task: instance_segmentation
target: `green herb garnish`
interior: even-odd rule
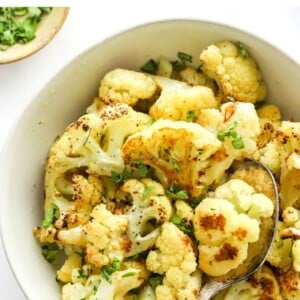
[[[113,261],[110,265],[107,266],[102,268],[100,271],[103,278],[109,282],[110,282],[110,275],[120,269],[121,262],[120,261],[116,256]]]
[[[155,187],[153,186],[145,186],[144,190],[142,195],[143,199],[147,198],[153,189],[155,189]]]
[[[149,120],[148,125],[149,126],[153,125],[153,124],[155,121],[153,117],[151,116]]]
[[[194,210],[204,198],[206,196],[200,196],[196,198],[192,198],[189,202],[189,204]]]
[[[45,217],[42,222],[42,227],[46,228],[50,226],[52,224],[53,224],[54,219],[57,209],[57,207],[51,207],[48,211]]]
[[[248,51],[243,43],[239,41],[237,41],[236,44],[237,47],[241,56],[244,58],[248,58],[249,54],[248,55]]]
[[[179,167],[179,163],[177,159],[173,157],[171,157],[170,160],[172,165],[176,172],[180,172],[181,170],[180,165]]]
[[[161,285],[163,280],[163,276],[159,275],[154,275],[149,278],[149,282],[150,286],[154,289],[159,285]]]
[[[229,137],[232,138],[232,144],[235,149],[240,149],[244,148],[244,144],[241,136],[235,129],[237,125],[237,122],[235,121],[232,126],[218,133],[217,137],[220,141],[224,141],[225,137]]]
[[[124,180],[123,171],[122,173],[118,173],[113,171],[111,173],[111,177],[112,181],[114,181],[116,183],[120,183]]]
[[[49,263],[53,265],[57,265],[59,263],[58,252],[59,254],[59,249],[57,245],[55,244],[49,244],[47,245],[43,245],[42,248],[42,254],[43,256],[48,262]]]
[[[192,56],[183,52],[179,51],[177,54],[177,56],[179,59],[172,62],[171,63],[174,69],[174,70],[179,72],[184,69],[187,65],[187,63],[192,63]]]
[[[138,162],[134,162],[134,168],[136,169],[129,170],[127,166],[125,166],[125,167],[121,173],[119,173],[112,171],[111,174],[111,179],[116,183],[120,183],[127,179],[136,178],[142,178],[147,176],[148,172],[148,167],[141,162],[142,161],[136,161]]]
[[[187,121],[192,122],[194,122],[196,118],[195,111],[188,111],[187,115],[186,119],[187,117]]]
[[[140,67],[140,70],[147,73],[154,74],[156,73],[158,67],[156,62],[152,59],[151,59],[147,61],[144,65]]]
[[[188,62],[192,63],[192,56],[186,53],[179,51],[177,54],[178,58],[183,62]]]
[[[42,7],[0,7],[0,50],[4,51],[11,46],[18,44],[24,44],[30,41],[35,38],[35,36],[38,24],[40,21],[44,14],[48,14],[53,8],[49,7],[40,8]]]
[[[137,169],[140,176],[141,177],[146,177],[148,173],[148,169],[147,166],[140,161],[136,161],[138,162],[134,162],[136,163],[134,164]]]
[[[180,230],[187,234],[189,234],[193,232],[193,230],[192,226],[189,225],[184,223],[182,219],[177,215],[173,215],[171,218],[170,222],[177,226]]]
[[[177,200],[180,199],[188,199],[188,194],[186,190],[182,189],[175,183],[174,183],[165,191],[166,193],[166,195],[173,199]]]
[[[128,272],[124,274],[123,273],[122,277],[131,277],[135,275],[137,273],[135,272]]]

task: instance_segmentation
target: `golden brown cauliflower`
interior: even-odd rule
[[[138,133],[130,136],[125,143],[122,150],[125,162],[140,161],[154,168],[158,177],[164,186],[168,187],[175,182],[182,188],[187,190],[191,195],[196,196],[200,195],[204,188],[201,182],[203,177],[205,177],[205,169],[211,157],[221,146],[221,142],[211,133],[198,124],[180,121],[162,120],[158,120],[152,125]]]
[[[280,177],[280,193],[281,201],[280,205],[282,210],[289,206],[294,206],[300,208],[300,189],[298,179],[300,175],[300,156],[299,152],[300,146],[300,122],[283,121],[280,126],[276,131],[270,142],[266,144],[266,146],[259,150],[260,154],[260,161],[267,165],[270,169]]]
[[[190,274],[196,270],[197,263],[196,262],[196,256],[193,247],[192,243],[189,237],[185,234],[173,224],[167,222],[162,225],[161,231],[160,235],[156,241],[155,245],[157,249],[150,251],[147,257],[146,262],[147,269],[155,273],[162,274],[166,273],[169,269],[173,267],[177,267],[181,269],[184,273]]]
[[[179,268],[175,267],[169,269],[166,273],[162,284],[156,287],[155,291],[156,299],[157,300],[197,300],[197,296],[198,296],[201,285],[202,277],[201,279],[201,274],[199,270],[195,271],[193,274],[189,275],[187,274]]]
[[[279,273],[278,275],[278,279],[282,295],[284,300],[298,300],[300,297],[300,279],[299,272],[297,272],[292,268],[291,268],[285,272]]]
[[[140,100],[148,100],[152,98],[156,93],[158,91],[158,87],[155,81],[149,75],[129,70],[123,69],[118,68],[111,71],[106,74],[102,80],[99,89],[99,98],[104,102],[108,104],[118,102],[127,104],[133,106]]]
[[[290,238],[282,239],[281,236],[281,232],[286,228],[286,224],[285,224],[281,221],[279,221],[277,225],[277,229],[275,234],[273,243],[272,243],[270,251],[268,255],[267,260],[270,264],[278,269],[282,272],[283,271],[287,271],[290,267],[292,262],[292,258],[290,254],[292,249],[292,239]]]
[[[196,208],[194,218],[194,224],[195,236],[199,243],[199,265],[201,270],[211,276],[221,276],[238,267],[247,258],[248,252],[248,244],[255,242],[259,239],[260,228],[259,221],[260,217],[271,217],[274,207],[272,201],[263,194],[258,193],[249,185],[245,182],[239,179],[233,179],[218,187],[214,193],[214,198],[204,198]]]
[[[112,171],[117,172],[121,172],[124,166],[121,154],[121,148],[127,136],[137,131],[148,123],[150,118],[148,115],[134,111],[132,108],[125,104],[113,104],[115,105],[106,106],[97,114],[87,114],[82,116],[76,121],[69,125],[61,137],[56,140],[49,152],[46,165],[45,184],[45,216],[55,207],[59,209],[55,213],[60,215],[76,206],[76,202],[71,200],[70,194],[76,195],[76,180],[78,181],[80,177],[73,177],[73,183],[68,185],[70,174],[83,172],[97,176],[105,175],[110,176]],[[83,178],[81,178],[80,189],[82,190],[85,183]],[[95,204],[95,200],[91,200],[91,205]],[[97,187],[93,189],[92,193],[96,192]],[[84,188],[86,192],[88,188]]]
[[[215,92],[216,92],[216,85],[212,79],[207,76],[203,73],[196,70],[195,68],[191,67],[185,67],[179,74],[179,80],[187,83],[188,85],[195,86],[195,85],[206,86],[210,88]]]
[[[212,298],[215,300],[233,300],[237,299],[250,300],[277,300],[288,299],[281,297],[279,285],[277,280],[270,268],[264,266],[249,279],[238,283],[233,285],[222,292],[218,295]],[[299,298],[294,298],[295,300]]]
[[[225,96],[233,97],[236,101],[249,102],[254,103],[264,99],[267,91],[259,69],[255,61],[249,54],[241,43],[235,44],[229,41],[222,41],[210,46],[200,54],[200,61],[203,63],[202,68],[203,72],[211,78],[215,80]]]
[[[196,271],[197,264],[196,257],[190,238],[181,231],[172,223],[166,223],[162,225],[161,233],[156,242],[155,245],[157,249],[150,251],[146,260],[146,268],[152,272],[164,275],[163,284],[157,286],[155,290],[156,296],[158,300],[169,299],[173,300],[180,299],[191,299],[196,300],[201,284],[201,275],[199,271]]]
[[[114,215],[106,209],[104,204],[100,204],[95,207],[90,215],[92,217],[85,227],[84,232],[86,236],[87,243],[86,248],[86,261],[97,267],[101,267],[108,264],[113,257],[118,257],[120,260],[124,257],[128,250],[128,239],[126,233],[128,225],[128,218],[123,215]]]
[[[128,218],[128,228],[127,233],[130,243],[130,248],[126,256],[131,256],[150,249],[154,244],[160,232],[160,226],[169,220],[172,212],[172,207],[170,201],[166,196],[163,187],[157,182],[148,178],[144,178],[139,181],[135,179],[127,180],[123,185],[120,190],[127,195],[127,198],[132,200],[132,207],[125,213]],[[152,223],[155,219],[155,224]]]
[[[203,86],[191,86],[183,82],[159,76],[155,76],[154,79],[161,91],[161,93],[159,97],[151,107],[149,113],[155,120],[164,119],[190,121],[194,121],[202,109],[207,108],[215,108],[219,106],[213,92],[210,88]]]
[[[279,127],[281,123],[281,113],[279,109],[276,105],[270,104],[266,104],[256,110],[259,118],[261,132],[257,139],[257,144],[258,148],[262,148],[263,147],[275,136],[276,132],[276,131]]]

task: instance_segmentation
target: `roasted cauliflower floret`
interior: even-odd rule
[[[123,147],[123,157],[125,162],[136,161],[140,161],[154,168],[158,177],[165,187],[169,187],[172,183],[176,182],[181,188],[185,189],[192,195],[197,196],[201,194],[204,188],[201,182],[203,175],[211,157],[221,146],[221,142],[210,132],[197,124],[182,121],[158,120],[152,125],[139,133],[131,135],[127,140]]]
[[[149,113],[155,120],[162,119],[168,119],[176,121],[179,120],[186,121],[195,119],[202,109],[207,108],[216,108],[218,104],[213,92],[210,88],[202,86],[191,86],[183,82],[159,76],[155,76],[154,79],[161,90],[161,93],[159,97],[151,107]]]
[[[216,81],[217,84],[222,91],[226,98],[228,95],[238,101],[254,103],[258,101],[263,100],[266,96],[267,91],[265,83],[262,81],[262,77],[259,69],[256,63],[242,44],[240,43],[235,44],[229,41],[222,41],[215,44],[216,45],[211,45],[200,54],[200,60],[203,64],[202,69],[205,74]]]
[[[105,204],[98,204],[92,211],[90,220],[87,224],[84,230],[87,242],[86,249],[86,253],[85,257],[86,261],[95,266],[99,267],[107,265],[112,258],[113,257],[117,257],[121,260],[125,256],[128,249],[128,238],[126,234],[128,223],[128,218],[124,215],[114,215],[106,209]]]
[[[121,265],[120,264],[113,266],[113,269],[109,269],[101,272],[102,275],[90,275],[85,283],[69,283],[63,286],[62,293],[62,300],[79,300],[83,299],[94,300],[102,299],[113,300],[123,300],[127,293],[131,290],[140,287],[146,280],[148,276],[148,273],[145,269],[144,265],[139,263],[135,263],[131,265]]]
[[[72,272],[76,269],[81,268],[82,262],[82,257],[78,253],[74,253],[67,257],[67,258],[62,267],[58,270],[57,271],[57,275],[56,277],[58,281],[62,282],[67,283],[72,281]]]
[[[280,126],[275,133],[273,138],[271,140],[265,147],[260,150],[261,154],[261,161],[271,168],[274,173],[279,173],[281,169],[281,166],[291,154],[295,152],[297,155],[297,152],[300,147],[300,122],[282,121]],[[275,158],[276,164],[273,162],[273,158]]]
[[[221,106],[221,112],[224,118],[222,124],[221,122],[218,128],[218,138],[223,140],[228,152],[236,156],[236,158],[250,157],[257,149],[256,144],[256,139],[260,132],[260,128],[259,119],[256,112],[253,104],[249,103],[228,102]]]
[[[124,69],[119,69],[119,68],[111,71],[106,74],[102,80],[99,89],[99,98],[103,101],[108,104],[118,102],[127,104],[133,106],[140,100],[148,100],[152,98],[158,91],[158,87],[156,83],[151,76],[142,73]]]
[[[96,300],[97,299],[93,298],[100,284],[101,280],[101,275],[90,275],[85,284],[80,282],[74,283],[68,283],[62,286],[62,300],[78,300],[87,299],[91,300],[92,299]]]
[[[77,246],[83,247],[85,251],[85,261],[96,267],[104,266],[108,264],[112,257],[119,257],[121,260],[129,250],[130,245],[126,234],[128,223],[127,217],[123,215],[114,215],[109,211],[106,208],[104,204],[99,204],[95,206],[90,214],[90,220],[85,225],[71,228],[72,229],[63,229],[58,232],[57,238],[62,244],[67,245],[67,244]]]
[[[292,261],[292,258],[290,254],[292,249],[292,239],[290,238],[282,239],[281,237],[281,233],[284,228],[286,228],[286,225],[281,221],[279,221],[277,225],[277,229],[275,234],[273,243],[272,243],[270,251],[268,255],[267,260],[271,265],[281,270],[282,271],[287,271],[291,265]]]
[[[90,174],[110,176],[112,171],[119,172],[125,167],[121,155],[121,148],[126,137],[131,134],[136,132],[143,126],[149,122],[150,117],[142,113],[135,112],[134,110],[125,104],[117,104],[105,107],[97,114],[87,114],[82,116],[68,127],[64,133],[53,145],[49,153],[46,166],[45,183],[45,214],[54,206],[59,207],[59,215],[70,209],[74,209],[75,205],[75,201],[69,201],[68,190],[68,186],[64,186],[61,181],[66,179],[68,172],[76,172],[76,170],[85,169],[86,173]],[[74,191],[70,193],[75,195]]]
[[[293,207],[289,207],[285,208],[282,214],[282,218],[285,226],[287,226],[280,231],[280,236],[285,242],[290,240],[291,246],[285,254],[291,257],[293,270],[294,269],[296,272],[300,272],[300,211],[296,209]]]
[[[279,109],[276,105],[272,104],[266,104],[256,110],[259,118],[261,132],[257,139],[257,144],[258,148],[261,148],[265,146],[275,135],[276,131],[280,125],[281,123],[281,113]]]
[[[235,159],[253,158],[252,157],[257,149],[256,144],[256,139],[260,131],[259,124],[259,120],[253,104],[238,102],[226,103],[222,105],[219,114],[214,110],[202,110],[201,115],[201,120],[196,120],[210,131],[217,135],[217,138],[222,141],[222,145],[212,156],[209,161],[205,171],[205,176],[203,176],[202,181],[204,185],[216,184],[220,182],[225,172],[231,165]]]
[[[300,157],[299,153],[300,145],[300,122],[295,122],[283,121],[270,142],[266,144],[267,145],[260,150],[260,161],[267,165],[270,169],[280,177],[280,193],[281,201],[280,205],[282,210],[289,206],[300,207],[300,190],[298,180],[300,173]]]
[[[177,267],[174,267],[169,269],[166,273],[162,284],[156,287],[155,292],[156,296],[156,300],[185,300],[187,299],[192,300],[196,300],[200,290],[201,286],[201,274],[199,270],[196,271],[190,275],[187,274]]]
[[[277,105],[271,104],[266,104],[257,109],[257,113],[260,119],[267,119],[272,122],[276,122],[281,121],[282,118],[280,110]]]
[[[214,276],[221,276],[238,267],[247,258],[248,244],[255,242],[259,239],[260,230],[259,221],[260,217],[271,217],[274,207],[272,201],[262,194],[256,193],[252,187],[243,181],[238,179],[233,179],[217,188],[214,194],[214,198],[206,198],[200,202],[195,211],[194,220],[195,237],[199,242],[199,263],[200,269],[209,275]]]
[[[147,257],[146,262],[147,269],[154,273],[163,274],[172,268],[178,268],[187,274],[193,273],[196,269],[197,264],[196,261],[196,256],[190,238],[177,228],[174,224],[170,223],[164,223],[161,228],[161,233],[157,239],[155,245],[157,249],[150,251]]]
[[[192,224],[194,213],[192,207],[184,201],[182,200],[177,200],[174,205],[175,206],[176,214],[176,215],[180,217],[180,219],[184,221],[185,223]]]
[[[164,275],[163,284],[157,286],[155,290],[157,299],[195,299],[199,293],[201,282],[201,275],[199,271],[196,271],[196,256],[190,238],[181,231],[172,223],[166,223],[162,225],[161,233],[156,242],[155,245],[157,249],[150,251],[147,257],[146,262],[147,269],[155,273]]]
[[[146,178],[139,180],[131,179],[125,182],[121,189],[121,190],[129,195],[132,199],[132,206],[126,214],[128,217],[129,224],[127,233],[131,244],[130,250],[127,256],[131,256],[149,249],[153,246],[160,232],[159,226],[169,220],[172,212],[172,207],[169,199],[165,195],[163,187],[157,182],[151,179]]]
[[[277,300],[281,300],[283,299],[280,293],[279,285],[277,280],[270,268],[264,266],[249,279],[245,281],[242,281],[232,286],[213,298],[213,300],[231,300],[235,299],[252,300],[257,299],[264,300],[262,299]]]
[[[299,184],[300,168],[300,155],[296,149],[282,164],[282,169],[280,177],[280,194],[281,200],[280,205],[281,209],[285,209],[286,207],[293,206],[300,208],[300,188]]]
[[[196,70],[195,68],[191,67],[186,67],[186,68],[179,72],[179,79],[182,81],[187,83],[188,85],[195,86],[199,85],[200,86],[206,86],[210,88],[215,92],[216,92],[216,85],[214,81],[203,73]]]
[[[300,295],[300,273],[295,271],[293,268],[291,268],[285,272],[279,273],[278,275],[278,279],[282,295],[284,300],[294,300],[299,299]]]

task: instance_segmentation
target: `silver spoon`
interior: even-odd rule
[[[276,230],[279,213],[279,196],[276,181],[271,171],[264,165],[258,162],[252,162],[247,162],[243,164],[235,171],[231,177],[241,179],[250,184],[258,192],[263,193],[273,201],[274,207],[274,211],[271,218],[261,218],[260,235],[258,241],[249,245],[247,258],[242,265],[223,276],[213,277],[207,277],[207,280],[205,284],[202,288],[199,295],[198,300],[208,300],[222,290],[240,281],[245,280],[252,276],[264,263],[269,252]]]

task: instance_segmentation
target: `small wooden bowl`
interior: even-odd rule
[[[60,29],[64,23],[69,11],[69,7],[53,7],[50,13],[44,16],[41,21],[38,25],[35,38],[29,42],[25,44],[16,44],[10,47],[4,51],[0,51],[0,64],[8,63],[16,61],[24,58],[29,56],[33,54],[48,44],[54,37]]]

